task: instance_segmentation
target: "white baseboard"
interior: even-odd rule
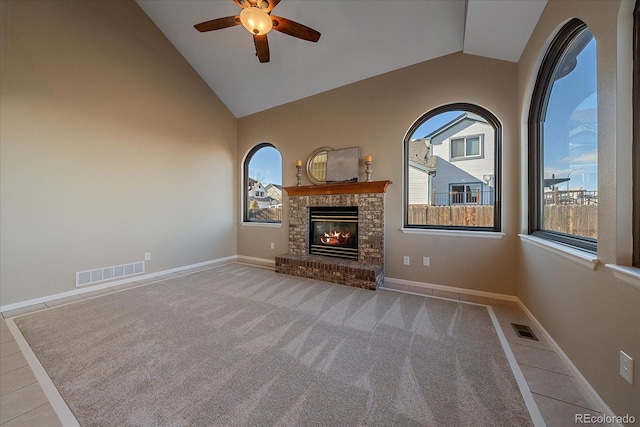
[[[501,294],[483,291],[472,290],[468,289],[442,285],[407,280],[394,278],[385,277],[384,281],[393,284],[413,286],[423,288],[440,290],[464,294],[484,297],[502,300],[517,302],[517,297],[512,295]]]
[[[275,259],[266,259],[254,257],[245,256],[241,255],[236,255],[236,262],[241,263],[247,264],[259,267],[261,267],[273,270],[275,269]]]
[[[611,417],[616,417],[613,412],[578,369],[537,319],[528,309],[520,299],[516,297],[516,301],[520,307],[525,313],[547,341],[555,352],[566,365],[574,377],[588,394],[593,401],[599,408],[603,415]],[[624,427],[622,424],[615,423],[611,425]]]
[[[122,279],[108,282],[104,282],[97,285],[79,288],[69,291],[32,299],[15,303],[0,306],[0,312],[5,312],[25,307],[36,304],[49,302],[54,300],[68,297],[103,289],[127,284],[141,280],[145,280],[168,274],[175,273],[200,267],[213,266],[229,262],[233,262],[237,260],[238,256],[235,255],[175,268],[147,274],[132,276]]]

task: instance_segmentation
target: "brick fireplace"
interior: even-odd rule
[[[305,277],[373,290],[382,283],[384,275],[384,196],[390,181],[369,182],[331,184],[308,186],[284,187],[289,196],[289,253],[276,257],[276,272],[297,276]],[[310,209],[316,207],[326,211],[333,207],[339,210],[349,210],[357,212],[357,256],[348,258],[310,254],[312,230],[310,230]],[[329,231],[329,237],[333,236],[338,231]],[[336,240],[345,238],[335,235]]]

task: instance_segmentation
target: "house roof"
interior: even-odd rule
[[[442,133],[461,122],[467,119],[478,122],[489,123],[485,119],[478,115],[470,112],[465,112],[451,121],[436,129],[424,137],[425,140],[430,139]]]
[[[256,185],[260,185],[262,184],[258,181],[252,178],[248,178],[248,188],[249,190],[253,189]]]
[[[409,141],[409,161],[425,167],[430,170],[436,170],[436,156],[429,156],[429,149],[427,146],[427,141],[424,139],[418,139]]]
[[[471,54],[513,62],[517,62],[548,0],[527,1],[463,0],[431,1],[399,0],[379,0],[367,2],[360,0],[282,0],[273,11],[274,15],[290,19],[315,29],[321,33],[318,43],[311,43],[274,31],[268,34],[271,62],[262,64],[257,61],[251,35],[241,26],[203,33],[192,28],[196,24],[218,18],[238,15],[240,8],[231,0],[208,1],[194,0],[136,0],[138,4],[235,116],[242,117],[280,105],[378,75],[460,51]]]

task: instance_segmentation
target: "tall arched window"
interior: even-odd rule
[[[597,250],[598,176],[598,143],[596,57],[596,40],[585,23],[574,18],[562,28],[551,43],[543,59],[533,92],[529,118],[529,199],[530,205],[529,232],[537,236],[593,252]]]
[[[254,147],[246,156],[243,167],[243,180],[244,184],[243,197],[244,205],[243,222],[281,223],[282,217],[282,159],[280,153],[272,144],[263,143]]]
[[[420,117],[409,130],[404,143],[405,207],[404,228],[423,229],[439,229],[489,231],[500,231],[501,197],[500,187],[501,159],[501,124],[495,116],[483,108],[472,104],[457,103],[439,107]]]

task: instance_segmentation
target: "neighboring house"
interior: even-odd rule
[[[409,203],[442,205],[457,204],[493,204],[494,196],[494,145],[495,132],[493,126],[477,115],[470,113],[465,113],[420,139],[412,140],[409,145]]]
[[[258,208],[266,208],[276,206],[282,202],[274,198],[269,195],[266,187],[268,187],[273,184],[268,184],[265,188],[260,182],[253,179],[249,177],[248,187],[248,198],[249,206],[254,201],[258,202]]]
[[[268,196],[277,201],[277,205],[282,203],[282,186],[275,184],[270,184],[272,183],[268,184],[264,187]]]
[[[408,192],[409,204],[432,204],[432,195],[433,191],[431,178],[436,172],[436,165],[437,161],[436,157],[429,155],[430,147],[430,141],[423,139],[412,140],[409,145],[409,167]]]
[[[266,190],[259,181],[257,181],[251,178],[249,178],[248,189],[248,195],[250,199],[255,198],[262,198],[266,197]]]

